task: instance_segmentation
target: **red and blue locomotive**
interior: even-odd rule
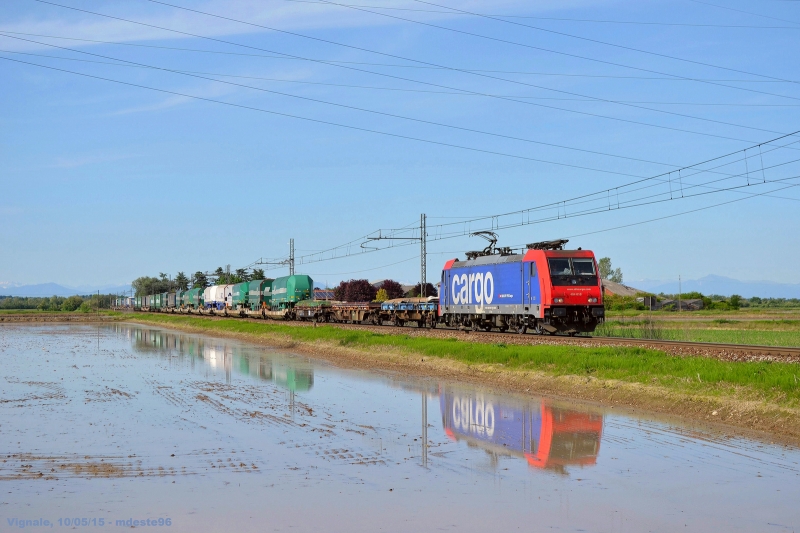
[[[536,333],[562,333],[571,335],[593,331],[604,318],[601,282],[593,252],[585,250],[564,250],[565,240],[529,244],[524,254],[514,254],[509,248],[495,248],[496,236],[486,231],[490,245],[481,252],[469,252],[465,261],[454,259],[446,263],[442,272],[439,299],[439,322],[452,327],[462,327],[488,331],[494,328],[504,331],[511,329],[521,333],[531,330]]]

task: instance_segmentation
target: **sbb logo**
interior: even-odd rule
[[[482,273],[478,273],[462,274],[453,276],[451,291],[451,298],[454,305],[462,305],[477,304],[480,310],[484,304],[491,304],[494,298],[494,283],[493,276],[491,272]]]

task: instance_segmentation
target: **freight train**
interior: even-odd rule
[[[564,250],[565,240],[529,244],[523,253],[516,254],[507,248],[495,248],[495,235],[487,249],[468,253],[465,260],[453,259],[446,262],[441,273],[438,297],[393,299],[385,302],[338,302],[313,299],[314,282],[308,275],[296,275],[137,297],[130,302],[135,310],[309,321],[428,327],[449,327],[487,331],[491,330],[573,335],[592,332],[604,318],[602,286],[593,252],[586,250]]]

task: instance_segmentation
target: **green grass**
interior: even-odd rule
[[[628,347],[598,347],[586,348],[568,345],[533,345],[527,346],[479,343],[452,339],[440,339],[391,334],[382,334],[364,330],[340,329],[329,325],[315,328],[290,326],[278,323],[241,321],[235,319],[219,320],[174,316],[136,314],[137,319],[156,324],[193,327],[210,332],[221,332],[285,336],[299,343],[325,342],[359,349],[392,348],[408,353],[463,362],[469,365],[482,364],[502,365],[509,370],[535,370],[555,376],[590,376],[600,379],[663,386],[675,391],[769,401],[786,406],[797,406],[800,399],[800,365],[783,363],[757,362],[727,362],[701,357],[674,357],[660,351]]]
[[[800,320],[754,320],[750,321],[723,319],[711,319],[703,321],[660,321],[656,318],[648,317],[607,320],[593,333],[598,336],[703,342],[800,347]]]

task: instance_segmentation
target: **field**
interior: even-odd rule
[[[639,312],[609,313],[606,321],[596,332],[596,336],[604,336],[685,341],[728,343],[773,346],[800,346],[800,310],[763,310],[759,312],[747,311],[715,312],[667,313],[656,312],[652,313]]]

